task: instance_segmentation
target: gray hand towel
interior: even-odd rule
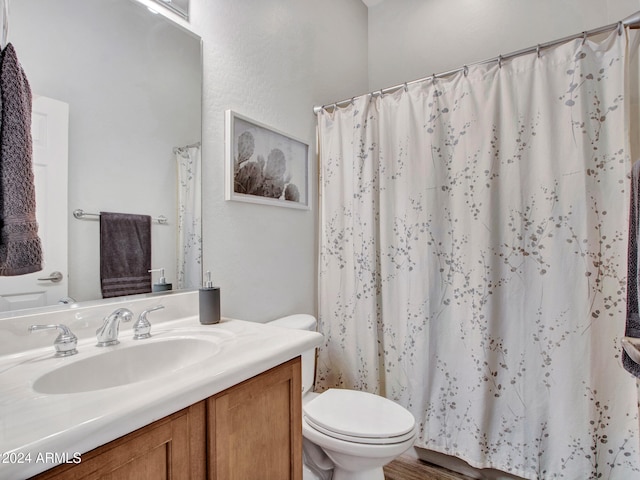
[[[100,259],[101,285],[103,298],[151,292],[151,275],[149,271],[151,267],[151,217],[146,215],[138,215],[104,212],[100,213]]]
[[[1,115],[0,138],[0,275],[5,276],[21,275],[42,270],[43,253],[36,220],[36,208],[35,187],[32,160],[31,118],[32,100],[30,86],[12,45],[8,44],[2,52],[0,60],[0,81]]]
[[[639,291],[639,261],[638,238],[640,234],[640,161],[636,161],[632,168],[631,185],[631,192],[629,222],[628,259],[627,292],[627,306],[626,315],[625,336],[640,338]],[[640,365],[630,358],[626,352],[622,349],[622,358],[624,368],[635,376],[640,378]]]

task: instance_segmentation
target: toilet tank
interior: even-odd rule
[[[280,318],[267,323],[275,326],[301,330],[316,331],[317,322],[314,316],[306,314],[296,314],[289,316]],[[303,395],[313,389],[315,370],[315,348],[302,353],[302,389]]]

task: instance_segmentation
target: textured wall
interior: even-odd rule
[[[460,67],[464,65],[494,57],[616,22],[640,9],[640,0],[441,0],[387,0],[369,9],[369,85],[371,90],[387,87]]]
[[[204,270],[211,270],[214,282],[222,287],[222,315],[249,320],[262,321],[297,312],[316,313],[317,176],[314,105],[326,103],[367,91],[367,9],[360,0],[233,0],[192,0],[192,27],[203,39],[204,84],[203,107],[203,244]],[[307,211],[228,201],[224,200],[224,113],[228,108],[287,133],[308,143],[311,157],[311,210]]]

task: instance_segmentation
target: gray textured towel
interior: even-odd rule
[[[640,232],[640,161],[636,161],[632,168],[630,209],[629,220],[628,272],[627,277],[627,302],[625,336],[640,338],[639,291],[639,260],[638,239]],[[637,377],[640,377],[640,365],[631,359],[623,349],[622,354],[623,365],[625,369]]]
[[[42,270],[43,253],[36,220],[36,203],[32,156],[31,120],[32,98],[30,86],[12,45],[8,44],[2,52],[0,60],[0,87],[1,109],[0,144],[0,275],[5,276],[21,275]]]
[[[101,285],[103,298],[151,292],[151,275],[149,271],[151,267],[151,217],[146,215],[138,215],[104,212],[100,213],[100,259]]]

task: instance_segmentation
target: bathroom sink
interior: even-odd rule
[[[196,338],[180,337],[169,338],[148,342],[143,341],[131,346],[118,346],[111,350],[89,357],[77,359],[69,358],[70,363],[57,368],[37,378],[33,384],[33,390],[39,393],[50,394],[66,394],[92,391],[121,386],[161,377],[199,362],[218,353],[221,347],[214,341]]]

